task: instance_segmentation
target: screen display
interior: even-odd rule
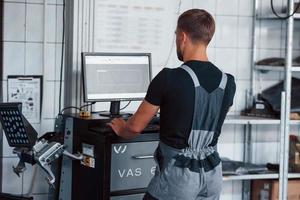
[[[141,99],[145,96],[148,86],[150,82],[150,55],[85,55],[83,59],[84,59],[84,76],[86,101],[101,101],[119,99]]]

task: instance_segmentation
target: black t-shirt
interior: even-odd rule
[[[165,68],[161,71],[158,74],[152,81],[149,86],[145,100],[151,104],[158,106],[160,106],[160,140],[166,144],[175,148],[181,149],[188,146],[187,142],[191,129],[193,116],[195,92],[194,84],[189,74],[183,69],[179,67],[174,69]],[[222,71],[210,62],[198,61],[192,61],[185,62],[184,64],[190,67],[196,74],[202,87],[209,92],[211,92],[219,86],[222,76]],[[217,144],[223,123],[230,106],[233,106],[233,100],[236,89],[234,78],[231,74],[227,74],[228,78],[222,104],[221,112],[217,129],[217,133],[214,138],[212,143],[209,145],[213,146]]]

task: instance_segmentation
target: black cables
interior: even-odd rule
[[[297,6],[291,15],[284,16],[284,17],[279,15],[276,11],[274,7],[274,3],[273,1],[275,0],[270,0],[271,4],[271,7],[272,11],[277,18],[282,19],[287,19],[295,15],[295,14],[298,10],[300,7],[300,1]]]

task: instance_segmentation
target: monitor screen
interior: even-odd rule
[[[85,101],[88,102],[114,101],[123,100],[140,100],[144,98],[151,79],[151,58],[150,54],[124,54],[102,53],[83,53],[83,73],[84,91]]]

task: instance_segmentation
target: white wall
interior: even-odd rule
[[[48,131],[52,131],[54,126],[54,118],[58,111],[59,72],[60,68],[62,39],[62,0],[47,0],[46,21],[46,63],[43,67],[43,48],[44,4],[44,0],[6,0],[4,3],[4,58],[3,93],[4,101],[7,101],[7,75],[43,75],[44,81],[44,90],[42,114],[41,119],[41,123],[33,125],[40,134],[42,134]],[[4,135],[3,148],[3,170],[2,191],[15,194],[24,194],[29,193],[32,179],[34,183],[31,191],[35,199],[42,200],[48,198],[48,186],[45,180],[45,174],[39,170],[36,171],[37,175],[33,177],[35,167],[28,166],[26,172],[19,178],[12,172],[12,166],[17,164],[18,160],[12,153],[12,149],[8,145]]]
[[[213,14],[216,20],[216,34],[209,48],[209,59],[223,70],[232,74],[236,77],[237,89],[235,102],[230,114],[238,114],[245,106],[245,91],[250,88],[251,48],[251,41],[253,24],[253,0],[183,0],[181,12],[191,7],[204,8]],[[6,92],[6,76],[19,74],[24,75],[36,74],[40,75],[42,71],[43,29],[43,9],[42,0],[6,0],[4,7],[5,12],[4,37],[4,96]],[[57,111],[58,103],[58,83],[61,48],[61,27],[62,9],[61,0],[48,0],[47,13],[47,57],[44,75],[45,81],[45,93],[42,123],[34,125],[41,134],[53,128],[53,119]],[[264,21],[259,24],[259,52],[258,57],[284,56],[285,38],[285,25],[279,21]],[[253,158],[257,163],[264,162],[276,162],[278,158],[278,144],[279,126],[254,126],[252,134],[254,141],[253,146],[254,150]],[[23,177],[19,179],[12,173],[11,166],[16,164],[17,160],[12,154],[6,142],[3,143],[3,192],[8,192],[20,194],[28,192],[28,185],[32,177],[32,169],[28,167]],[[220,141],[219,150],[221,155],[236,160],[242,160],[243,152],[243,126],[237,125],[224,125]],[[236,181],[224,182],[222,199],[241,199],[241,181]],[[48,190],[43,175],[35,181],[37,183],[33,191],[39,199],[45,199]],[[276,73],[267,73],[262,76],[263,82],[262,86],[266,87],[278,81],[282,74]],[[296,22],[295,43],[296,54],[300,56],[300,25]],[[269,15],[271,12],[268,0],[262,0],[260,11]],[[276,8],[280,9],[285,0],[275,0]],[[177,63],[175,49],[170,62]],[[299,133],[299,127],[292,127],[292,133]],[[129,107],[130,111],[136,107]]]

